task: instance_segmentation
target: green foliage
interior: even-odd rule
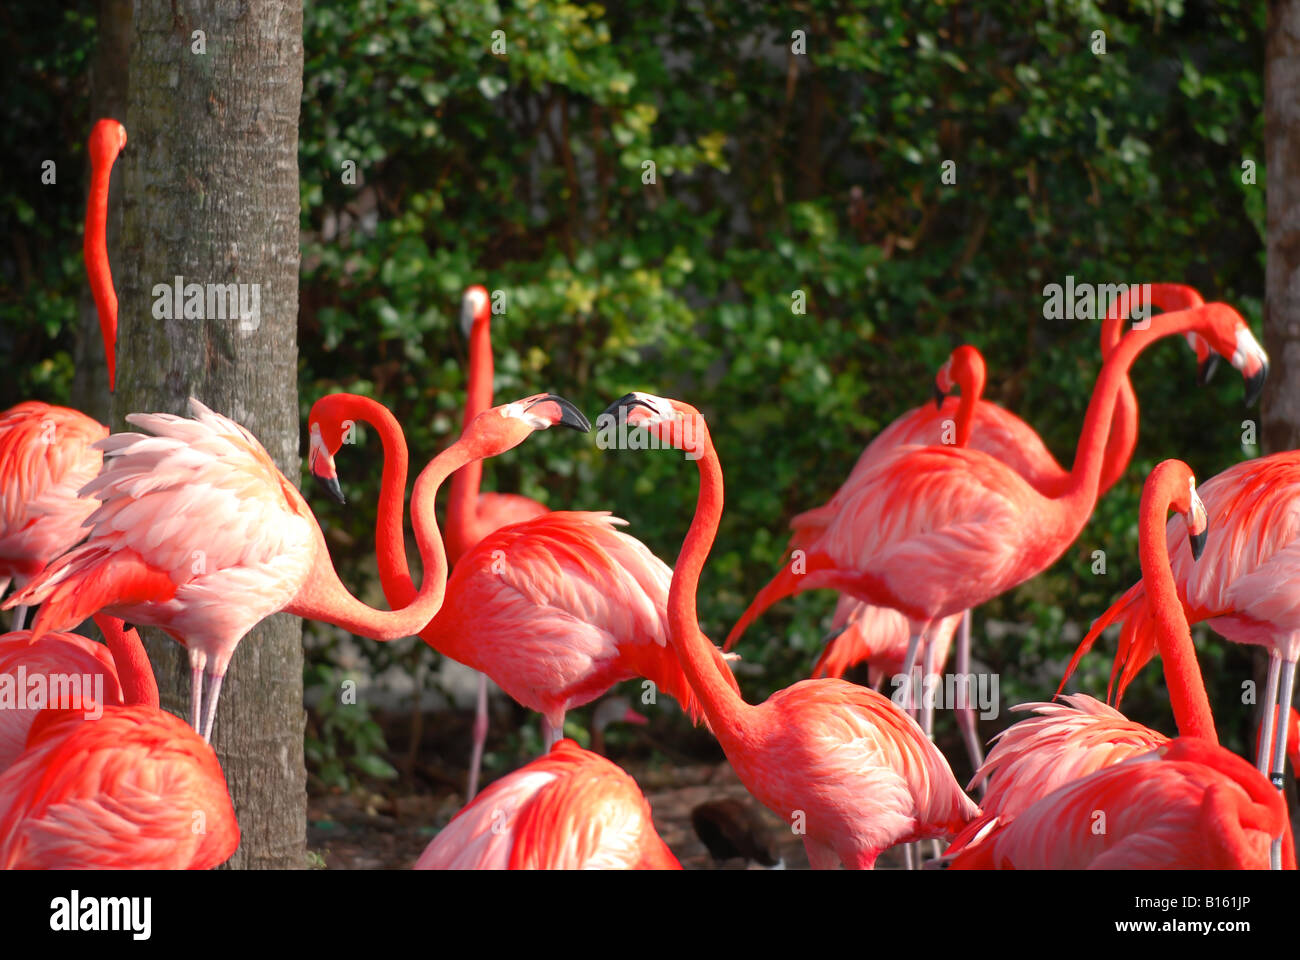
[[[310,663],[305,670],[305,685],[309,691],[318,687],[323,694],[317,702],[305,741],[306,760],[313,777],[326,787],[345,789],[355,786],[361,777],[385,780],[397,778],[397,772],[385,758],[387,747],[381,728],[374,720],[365,701],[343,704],[337,695],[340,685],[338,672],[331,667]]]
[[[498,400],[551,388],[595,413],[630,388],[688,399],[708,416],[727,479],[727,512],[701,587],[704,630],[719,640],[781,559],[789,516],[828,498],[877,430],[928,396],[933,373],[954,344],[974,342],[989,360],[988,398],[1019,412],[1068,465],[1099,364],[1097,322],[1044,319],[1042,287],[1053,282],[1181,281],[1235,305],[1258,327],[1263,280],[1262,3],[1194,5],[1175,0],[975,4],[875,2],[601,4],[327,0],[306,5],[301,147],[303,258],[300,324],[302,408],[332,389],[380,397],[402,420],[417,463],[444,447],[458,432],[466,347],[456,321],[461,289],[475,281],[505,292],[507,308],[493,323]],[[1145,355],[1133,372],[1144,425],[1135,463],[1056,567],[981,611],[976,624],[976,658],[1002,674],[1005,702],[1047,698],[1070,651],[1060,626],[1087,623],[1136,577],[1136,510],[1142,477],[1160,458],[1182,456],[1204,479],[1240,459],[1241,388],[1226,371],[1208,390],[1194,391],[1191,353],[1169,342]],[[556,508],[612,509],[665,560],[675,557],[696,498],[696,471],[677,454],[604,451],[566,431],[540,435],[487,467],[486,486],[523,493]],[[74,196],[40,221],[67,253],[40,261],[48,277],[21,284],[0,304],[4,320],[23,312],[27,338],[3,389],[58,395],[68,367],[30,339],[35,323],[65,329],[78,275]],[[752,627],[742,648],[751,701],[808,673],[834,601],[817,593],[781,604]],[[312,499],[325,524],[351,536],[353,557],[334,551],[349,583],[360,584],[372,534],[379,471],[372,456],[340,456],[348,508]],[[1167,712],[1150,669],[1127,701],[1133,716],[1163,723]],[[981,641],[984,617],[1028,624],[1028,635]],[[1105,667],[1096,653],[1085,661],[1084,688],[1097,693]],[[1259,162],[1258,184],[1242,185],[1242,159]],[[1091,575],[1091,552],[1107,551],[1107,575]],[[30,199],[34,190],[8,177],[1,189]],[[790,54],[793,31],[805,31],[807,55]],[[1219,678],[1218,701],[1249,669]],[[1093,30],[1105,31],[1106,54],[1092,53]],[[791,312],[794,291],[806,294],[807,313]],[[956,162],[954,185],[939,178],[946,160]],[[1244,713],[1227,741],[1244,745]],[[655,162],[655,183],[642,182],[645,161]],[[491,52],[499,29],[506,53]]]

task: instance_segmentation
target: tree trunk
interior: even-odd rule
[[[97,44],[91,68],[91,113],[83,142],[87,141],[94,122],[105,116],[124,121],[127,105],[129,52],[132,36],[132,0],[100,0],[98,7]],[[102,422],[108,422],[110,407],[107,370],[98,318],[88,282],[83,285],[79,303],[79,323],[74,345],[75,371],[71,396],[71,406]],[[121,228],[121,173],[116,171],[110,183],[107,229],[110,263],[116,266]],[[89,156],[87,151],[83,182],[89,184]]]
[[[299,205],[297,142],[303,61],[301,0],[262,0],[249,4],[204,0],[136,0],[129,74],[128,147],[124,153],[118,372],[112,426],[121,431],[128,411],[187,413],[191,395],[252,430],[291,481],[299,477],[296,326],[298,309]],[[301,621],[279,614],[247,634],[236,652],[222,688],[213,741],[226,774],[243,835],[230,865],[239,868],[304,867],[306,816]],[[247,321],[238,318],[158,319],[154,285],[171,286],[179,275],[186,284],[257,284],[259,311]],[[189,665],[180,646],[152,629],[146,641],[156,666],[166,708],[188,718]],[[200,30],[206,52],[197,52]]]
[[[1300,448],[1300,0],[1275,0],[1269,4],[1265,59],[1265,146],[1267,193],[1267,254],[1264,323],[1265,344],[1273,367],[1263,397],[1261,434],[1265,453]]]

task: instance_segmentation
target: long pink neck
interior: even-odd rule
[[[1131,461],[1139,435],[1139,410],[1136,396],[1130,380],[1126,377],[1118,395],[1106,448],[1105,461],[1099,486],[1099,497],[1112,488],[1123,475]],[[1104,361],[1122,338],[1125,322],[1142,304],[1142,285],[1131,285],[1125,293],[1113,301],[1101,329],[1101,355]],[[1182,310],[1201,305],[1202,299],[1193,288],[1177,284],[1150,284],[1150,304],[1164,311]]]
[[[404,540],[405,491],[409,468],[409,453],[401,425],[386,406],[370,398],[352,394],[339,395],[337,411],[340,416],[369,425],[380,435],[383,457],[375,543],[377,564],[387,599],[396,609],[412,602],[417,593],[413,585]],[[388,584],[404,579],[406,590],[390,592]]]
[[[986,382],[986,373],[983,363],[972,365],[969,375],[960,387],[961,393],[956,419],[956,445],[960,447],[968,447],[977,406],[981,398]]]
[[[1157,625],[1157,641],[1179,736],[1201,738],[1217,745],[1218,739],[1213,716],[1185,614],[1178,596],[1167,549],[1166,520],[1171,502],[1181,487],[1185,488],[1189,471],[1178,461],[1165,461],[1156,467],[1145,484],[1141,501],[1139,525],[1141,566],[1145,588]]]
[[[107,251],[106,228],[108,199],[111,170],[116,154],[105,160],[92,151],[92,176],[86,211],[83,241],[83,254],[89,281],[97,312],[106,355],[110,390],[115,389],[115,351],[118,303],[113,283]]]
[[[1153,316],[1145,329],[1130,331],[1111,352],[1095,385],[1078,443],[1072,471],[1061,495],[1050,501],[1062,534],[1068,534],[1072,541],[1087,520],[1097,499],[1107,440],[1119,392],[1127,382],[1130,369],[1137,356],[1156,340],[1192,329],[1205,323],[1207,307]]]
[[[483,467],[482,460],[476,460],[462,468],[452,477],[447,519],[447,546],[450,562],[454,563],[482,537],[477,520],[477,502],[480,490]],[[490,333],[490,314],[485,310],[482,316],[476,318],[471,329],[467,399],[461,430],[467,429],[475,417],[492,406],[494,367]]]
[[[398,610],[378,611],[355,599],[337,577],[318,525],[313,529],[318,557],[311,578],[287,610],[291,613],[336,624],[356,633],[380,640],[391,640],[418,634],[434,617],[442,605],[447,579],[447,560],[435,513],[437,491],[450,474],[473,459],[494,455],[478,438],[463,436],[432,460],[417,478],[412,496],[412,522],[424,572],[422,586],[416,593],[408,571],[385,584],[385,594]],[[388,564],[406,569],[401,532],[401,504],[399,494],[382,499],[378,548],[382,557],[388,551]],[[300,508],[309,513],[303,501]]]
[[[143,705],[158,708],[160,704],[159,693],[151,663],[135,629],[127,630],[122,620],[102,614],[95,614],[93,619],[103,634],[113,658],[126,705]]]
[[[699,629],[696,600],[700,575],[718,530],[723,508],[723,481],[720,463],[703,417],[696,414],[695,436],[701,456],[697,460],[700,482],[696,511],[673,570],[667,606],[670,640],[681,662],[683,671],[701,703],[712,729],[724,746],[738,738],[743,738],[754,722],[756,713],[722,677],[708,640]]]

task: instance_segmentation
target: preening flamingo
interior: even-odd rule
[[[1293,697],[1296,660],[1300,655],[1300,609],[1293,586],[1300,571],[1300,451],[1289,451],[1238,463],[1206,482],[1201,488],[1214,532],[1202,563],[1192,564],[1185,550],[1173,542],[1169,547],[1181,610],[1190,622],[1207,621],[1216,632],[1233,642],[1266,646],[1270,654],[1266,691],[1260,701],[1260,736],[1256,767],[1282,789],[1289,734],[1285,728],[1273,735],[1278,706],[1289,712]],[[1150,660],[1156,646],[1155,615],[1143,577],[1094,622],[1066,671],[1066,679],[1105,627],[1119,620],[1123,625],[1111,680],[1118,698],[1141,667]]]
[[[981,774],[992,773],[985,824],[954,843],[953,867],[1067,868],[1240,868],[1267,865],[1271,830],[1285,828],[1285,805],[1275,803],[1259,773],[1220,746],[1189,629],[1177,600],[1165,538],[1165,518],[1172,506],[1185,520],[1173,522],[1187,538],[1194,557],[1201,554],[1207,538],[1206,508],[1197,495],[1189,467],[1171,459],[1158,465],[1144,486],[1140,520],[1140,554],[1144,576],[1151,583],[1157,634],[1179,738],[1170,742],[1079,694],[1070,701],[1082,709],[1037,717],[1011,728],[1009,745],[997,744]]]
[[[84,709],[42,709],[31,725],[24,752],[0,776],[0,869],[207,869],[226,861],[238,846],[240,834],[226,784],[214,751],[183,722],[158,708],[158,693],[151,668],[137,634],[112,618],[96,617],[109,645],[123,703],[104,703],[102,717],[87,719]],[[43,669],[37,650],[48,637],[32,645],[27,669]]]
[[[636,782],[618,766],[564,738],[545,755],[489,785],[474,801],[461,810],[427,847],[415,865],[417,869],[680,869],[680,864],[654,828],[650,807]]]
[[[643,394],[628,394],[607,408],[597,425],[602,434],[619,420],[652,431],[664,445],[687,450],[700,471],[700,490],[696,511],[673,572],[668,605],[670,641],[729,761],[752,794],[801,833],[813,868],[832,868],[837,862],[853,868],[871,868],[882,851],[898,843],[953,834],[980,812],[975,803],[960,790],[945,759],[913,720],[877,692],[839,680],[806,680],[776,692],[761,705],[751,706],[741,698],[730,673],[699,628],[695,605],[698,580],[721,518],[723,499],[722,471],[703,416],[686,403]]]
[[[191,399],[194,420],[166,414],[131,414],[126,420],[154,434],[116,434],[99,443],[106,461],[99,477],[81,491],[104,501],[90,518],[90,538],[58,560],[4,605],[43,602],[33,627],[33,637],[72,626],[99,609],[135,624],[157,625],[188,647],[191,667],[191,719],[205,741],[210,739],[222,677],[240,639],[262,619],[279,610],[329,622],[374,639],[389,640],[415,634],[439,610],[446,581],[446,559],[433,510],[437,491],[446,476],[473,458],[494,456],[522,442],[531,432],[557,424],[586,424],[569,402],[553,395],[537,395],[481,413],[465,434],[421,471],[413,495],[413,523],[426,575],[420,591],[402,611],[374,611],[351,596],[335,574],[320,528],[304,500],[249,431]]]
[[[19,589],[48,563],[84,537],[82,523],[95,507],[94,501],[78,499],[77,490],[96,475],[102,463],[102,454],[90,445],[108,435],[108,428],[75,410],[33,401],[18,404],[0,414],[0,598],[11,583]],[[85,218],[83,248],[85,267],[96,305],[108,364],[110,388],[114,385],[117,303],[107,254],[106,217],[111,168],[126,142],[126,129],[115,120],[105,118],[96,122],[89,141],[92,175]],[[27,608],[20,606],[14,610],[12,629],[23,627]]]
[[[974,607],[1027,580],[1051,565],[1080,533],[1096,501],[1104,459],[1104,447],[1117,397],[1138,354],[1158,339],[1178,333],[1197,333],[1212,350],[1229,357],[1247,379],[1248,400],[1254,401],[1267,373],[1267,357],[1238,313],[1226,304],[1211,304],[1152,317],[1147,327],[1130,331],[1108,357],[1093,392],[1068,485],[1055,497],[1043,496],[1010,467],[982,451],[952,447],[899,447],[866,473],[822,533],[807,548],[803,573],[787,564],[757,596],[727,637],[732,644],[760,612],[780,598],[811,589],[834,588],[900,611],[909,619],[909,644],[904,673],[910,676],[919,644],[937,620]]]
[[[613,685],[638,676],[652,681],[657,692],[672,695],[697,722],[703,713],[667,639],[667,597],[672,571],[639,541],[616,528],[626,522],[603,512],[556,511],[494,531],[463,556],[449,579],[442,609],[419,633],[436,651],[489,675],[502,690],[523,705],[542,714],[547,748],[562,736],[564,712],[597,699]],[[413,589],[402,540],[401,493],[405,483],[406,444],[399,424],[385,406],[353,394],[334,394],[313,405],[313,474],[336,478],[334,456],[341,444],[344,421],[362,421],[377,429],[385,452],[377,531],[379,571],[389,603],[405,605]],[[730,676],[720,652],[713,648],[718,665]]]

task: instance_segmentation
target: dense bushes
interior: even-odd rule
[[[1264,5],[1060,2],[1038,5],[881,2],[597,4],[393,1],[308,3],[301,145],[304,268],[300,323],[302,408],[332,388],[372,393],[395,409],[418,456],[439,450],[457,431],[466,345],[456,326],[459,290],[472,281],[506,292],[507,311],[493,321],[499,398],[558,389],[594,413],[629,388],[683,397],[707,413],[727,473],[728,509],[699,604],[706,632],[719,639],[779,561],[789,515],[828,496],[878,427],[927,397],[933,371],[956,342],[975,342],[989,359],[989,397],[1023,414],[1068,465],[1098,364],[1096,322],[1045,319],[1042,290],[1050,282],[1181,281],[1234,304],[1258,326],[1263,256],[1261,77]],[[1241,388],[1231,375],[1196,393],[1190,352],[1165,343],[1141,360],[1135,374],[1144,427],[1135,465],[1058,566],[980,614],[1030,624],[1029,635],[977,643],[977,658],[1001,672],[1004,701],[1045,698],[1069,648],[1059,637],[1064,621],[1087,622],[1136,576],[1136,501],[1144,473],[1162,457],[1183,456],[1204,479],[1241,458]],[[61,394],[77,284],[77,191],[64,180],[55,198],[26,170],[2,183],[4,236],[4,397]],[[540,437],[488,468],[488,482],[562,507],[611,508],[666,560],[674,557],[695,499],[694,469],[672,453],[615,454],[569,435]],[[11,157],[20,136],[58,137],[88,126],[78,72],[90,34],[46,13],[13,43],[66,52],[40,68],[6,63],[24,87],[60,71],[69,82],[17,107],[25,122],[3,133]],[[743,648],[752,698],[805,674],[833,601],[816,593],[779,607],[758,623]],[[324,519],[368,544],[378,471],[358,457],[342,465],[353,502],[346,513],[319,502]],[[1229,704],[1249,661],[1212,641],[1207,659],[1232,658],[1215,701]],[[1168,726],[1150,672],[1129,703],[1133,715]],[[1221,721],[1241,746],[1248,714],[1228,711]],[[1095,692],[1105,663],[1092,657],[1083,684]],[[23,268],[23,244],[40,243],[37,271]],[[1108,551],[1107,576],[1091,575],[1091,552]],[[1258,184],[1243,184],[1243,160],[1259,162]],[[806,313],[791,312],[796,290],[806,295]]]

